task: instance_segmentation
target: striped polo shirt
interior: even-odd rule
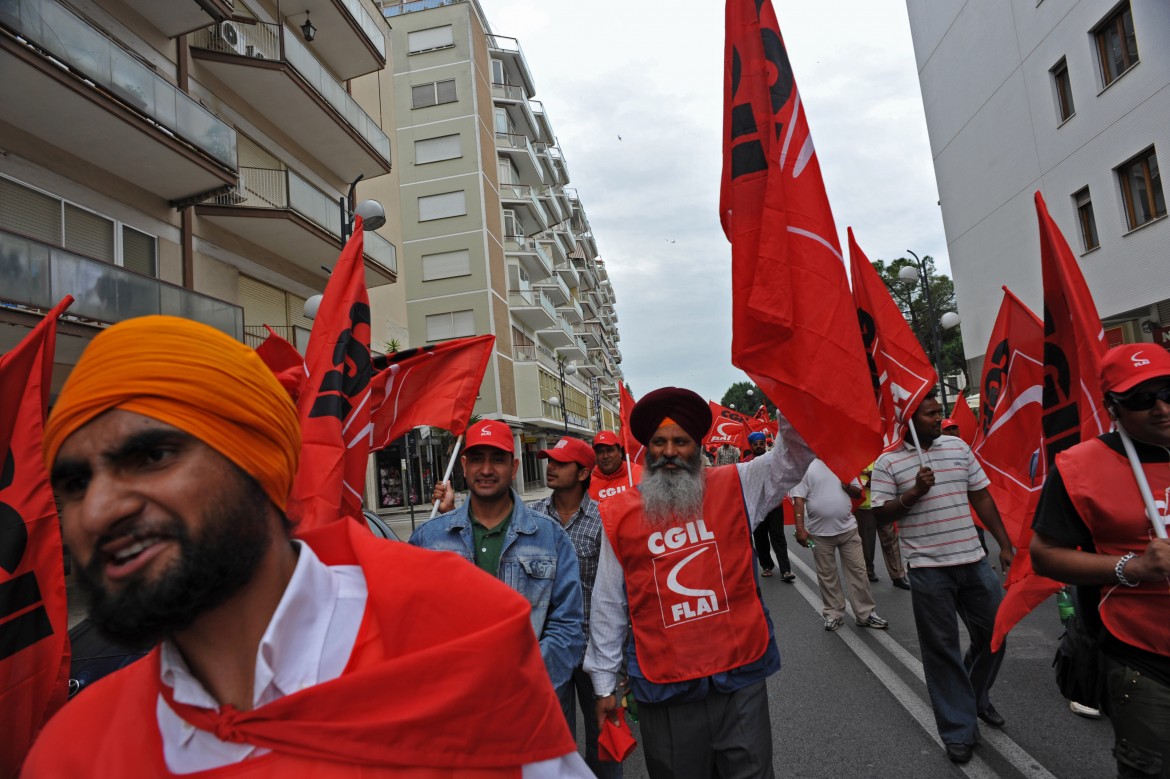
[[[924,453],[927,465],[934,472],[935,484],[898,523],[903,555],[912,567],[938,567],[976,562],[985,556],[972,519],[967,492],[987,488],[989,480],[968,446],[958,437],[942,435]],[[871,503],[876,508],[912,489],[920,464],[917,452],[911,443],[903,442],[901,447],[882,454],[874,465],[871,481]]]

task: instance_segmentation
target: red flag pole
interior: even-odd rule
[[[454,462],[455,463],[465,435],[460,434],[457,439],[442,480],[442,484],[448,482],[451,478],[453,471]],[[428,519],[434,519],[437,513],[440,502],[439,500],[434,500],[431,513]]]

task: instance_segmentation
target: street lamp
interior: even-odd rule
[[[577,370],[576,366],[562,360],[558,360],[559,382],[560,382],[561,394],[560,398],[554,396],[549,399],[549,404],[554,407],[561,407],[564,425],[564,431],[567,436],[568,433],[567,406],[563,405],[566,394],[566,384],[565,379],[566,375],[570,376],[576,374]]]
[[[343,247],[350,237],[355,217],[360,215],[363,220],[363,231],[379,229],[386,224],[385,210],[381,203],[371,199],[365,200],[354,206],[356,184],[364,177],[360,175],[350,184],[347,196],[339,197],[341,242]],[[315,319],[323,296],[319,294],[308,297],[304,305],[304,315],[310,319]],[[322,265],[323,269],[330,273],[328,266]]]
[[[942,340],[940,328],[948,330],[957,326],[961,322],[956,312],[944,312],[940,318],[936,311],[929,281],[929,268],[912,250],[905,250],[914,258],[914,262],[901,268],[898,274],[899,281],[908,286],[921,283],[927,307],[932,339],[932,355],[942,392],[940,400],[944,417],[949,415],[947,400],[947,386],[943,377],[941,354],[941,346]]]

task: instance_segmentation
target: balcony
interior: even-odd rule
[[[568,221],[567,220],[556,224],[551,227],[554,237],[561,246],[563,251],[566,255],[570,255],[574,253],[576,240]]]
[[[373,17],[360,0],[301,0],[294,5],[286,4],[282,10],[290,12],[285,17],[294,27],[303,24],[306,11],[318,31],[309,46],[319,59],[341,80],[347,80],[385,68],[387,44],[384,32],[385,23]]]
[[[551,222],[559,222],[564,220],[568,215],[563,212],[561,204],[552,187],[546,186],[539,191],[538,195],[546,211]],[[545,172],[542,166],[542,181],[544,180]]]
[[[492,87],[493,104],[506,109],[514,129],[535,141],[541,141],[539,127],[523,88],[512,84],[493,82]]]
[[[544,174],[540,164],[537,159],[527,136],[519,134],[497,132],[495,136],[497,150],[501,157],[511,159],[519,174],[520,178],[519,183],[539,188],[544,182]]]
[[[338,199],[319,190],[293,171],[246,167],[240,169],[239,186],[227,195],[219,196],[196,206],[196,214],[265,249],[292,262],[316,276],[323,277],[322,265],[329,267],[336,263],[341,246],[341,218]],[[366,231],[364,238],[366,285],[371,288],[394,282],[398,278],[395,246],[377,233]]]
[[[577,344],[577,338],[573,333],[570,325],[560,318],[556,318],[553,324],[542,328],[536,328],[537,335],[543,343],[554,349],[559,349],[572,346]]]
[[[579,361],[585,359],[588,349],[580,337],[574,337],[571,343],[568,346],[556,348],[556,352],[560,358],[569,361]]]
[[[575,288],[579,286],[579,275],[572,262],[566,258],[562,261],[554,264],[554,269],[569,288]]]
[[[564,262],[567,258],[562,246],[555,238],[552,234],[546,231],[538,236],[534,239],[552,261],[551,267],[554,268]]]
[[[532,187],[523,184],[501,183],[499,189],[501,202],[504,208],[515,210],[519,218],[525,234],[530,236],[548,228],[547,216]]]
[[[522,236],[506,236],[505,241],[505,253],[508,258],[514,258],[524,268],[530,280],[542,280],[552,275],[553,271],[552,265],[544,251],[534,242]]]
[[[557,320],[555,309],[552,304],[537,291],[533,290],[511,289],[508,299],[511,315],[522,323],[535,330],[552,326]]]
[[[553,370],[557,370],[557,362],[556,355],[550,350],[545,347],[534,344],[529,344],[525,345],[514,345],[513,350],[514,361],[518,363],[527,362],[537,362]]]
[[[514,38],[488,34],[487,43],[490,56],[494,59],[502,60],[507,81],[511,84],[522,85],[528,98],[536,94],[533,78],[525,57],[518,41]]]
[[[578,302],[571,298],[567,302],[557,305],[556,310],[565,320],[574,325],[584,321],[583,312]]]
[[[588,349],[593,349],[600,348],[603,342],[600,325],[586,321],[585,323],[574,325],[574,331],[584,342]]]
[[[536,120],[540,136],[545,143],[555,146],[557,142],[556,137],[551,125],[551,122],[545,110],[542,102],[538,100],[529,100],[530,106]]]
[[[564,304],[571,300],[571,296],[568,288],[558,275],[554,275],[533,284],[534,288],[539,289],[543,294],[549,298],[554,305],[559,306]]]
[[[66,315],[111,324],[141,316],[163,314],[183,317],[209,325],[241,340],[244,336],[243,309],[239,306],[149,277],[140,275],[111,264],[72,253],[60,248],[5,231],[0,231],[0,300],[15,306],[49,310],[67,294],[76,298]]]
[[[549,145],[546,149],[546,153],[555,172],[555,182],[563,186],[570,180],[566,162],[560,148],[554,144]]]
[[[50,146],[62,148],[84,161],[172,203],[226,188],[235,181],[236,131],[55,0],[5,0],[0,3],[0,25],[16,36],[0,35],[0,104],[6,107],[2,118]]]
[[[163,33],[167,38],[173,38],[205,26],[209,20],[217,22],[230,18],[233,14],[234,4],[231,0],[125,0],[125,4]]]
[[[383,15],[388,18],[444,6],[454,5],[466,2],[466,0],[381,0],[382,10]]]
[[[341,180],[349,181],[364,173],[368,179],[391,171],[391,152],[389,138],[302,42],[300,33],[276,24],[230,22],[232,33],[222,26],[209,27],[188,36],[193,56],[203,68],[226,84],[243,100],[240,108],[263,116],[324,165]]]

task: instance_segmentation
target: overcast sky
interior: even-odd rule
[[[747,378],[730,364],[730,246],[720,228],[717,210],[721,160],[724,6],[717,0],[652,3],[641,0],[480,0],[496,34],[518,38],[534,76],[537,98],[543,102],[566,158],[572,186],[577,188],[616,292],[624,372],[636,398],[662,385],[681,384],[717,401],[731,383]],[[950,272],[905,3],[901,0],[773,0],[819,158],[844,250],[846,226],[852,226],[862,249],[872,260],[902,257],[907,249],[937,258],[942,272]]]

